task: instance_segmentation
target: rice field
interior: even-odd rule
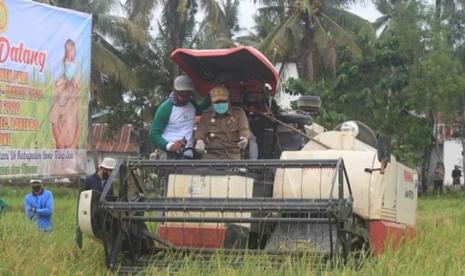
[[[409,241],[398,251],[390,251],[378,258],[367,258],[334,267],[326,264],[315,265],[315,260],[304,258],[298,260],[284,259],[278,264],[265,257],[246,258],[238,265],[231,265],[232,260],[224,257],[217,257],[207,263],[200,263],[190,258],[177,259],[179,266],[149,267],[146,273],[153,275],[330,275],[465,275],[465,193],[462,192],[440,196],[430,196],[418,199],[417,234],[416,239]],[[75,216],[77,191],[66,188],[51,188],[55,196],[54,231],[49,234],[39,232],[34,224],[28,221],[23,212],[23,198],[29,189],[20,189],[9,187],[0,187],[0,197],[6,200],[10,206],[10,210],[0,217],[0,275],[113,275],[105,266],[102,245],[85,237],[82,251],[77,249],[74,242],[76,220]]]

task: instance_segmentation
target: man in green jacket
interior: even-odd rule
[[[193,130],[195,123],[195,116],[200,114],[209,107],[209,101],[205,100],[199,105],[192,98],[192,92],[194,89],[191,79],[185,75],[181,75],[174,80],[173,89],[167,100],[162,103],[158,108],[155,114],[150,131],[150,137],[152,144],[160,150],[159,155],[159,159],[173,159],[182,154],[182,157],[193,158],[193,150],[182,152],[185,148],[193,148]]]

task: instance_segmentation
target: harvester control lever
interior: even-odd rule
[[[384,174],[385,170],[387,166],[387,162],[384,160],[382,160],[381,163],[381,167],[379,168],[365,168],[364,172],[371,173],[375,171],[380,171],[380,174]]]
[[[384,174],[385,169],[382,167],[380,168],[372,168],[374,169],[369,168],[365,168],[365,170],[364,171],[368,173],[372,173],[376,171],[380,171],[380,174]]]

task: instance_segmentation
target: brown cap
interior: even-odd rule
[[[221,86],[216,86],[210,90],[211,101],[214,102],[221,100],[228,100],[229,95],[229,91],[228,90],[226,87],[219,85]]]

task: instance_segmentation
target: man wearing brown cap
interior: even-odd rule
[[[243,109],[239,107],[232,107],[229,103],[229,91],[223,86],[216,86],[210,91],[210,95],[212,104],[211,108],[204,112],[195,132],[194,139],[196,141],[195,148],[198,153],[203,155],[203,159],[241,159],[242,153],[248,145],[248,139],[250,132],[247,117]]]

